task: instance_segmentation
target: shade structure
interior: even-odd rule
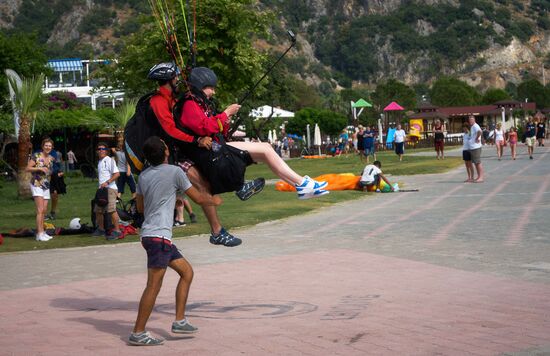
[[[273,143],[273,139],[272,132],[270,129],[268,132],[268,137],[267,139],[269,143]]]
[[[276,130],[274,128],[272,131],[272,136],[273,142],[276,142],[277,140]]]
[[[399,105],[399,104],[394,101],[387,105],[383,110],[384,111],[402,111],[405,109]]]
[[[362,99],[360,99],[352,104],[352,107],[356,108],[371,107],[372,107],[372,104],[361,98]]]
[[[315,124],[314,135],[314,145],[318,147],[319,152],[319,156],[321,153],[321,147],[320,149],[321,143],[321,134],[320,129],[317,123]]]

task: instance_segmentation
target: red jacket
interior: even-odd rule
[[[175,104],[175,100],[172,95],[171,91],[161,86],[158,91],[150,100],[150,104],[153,111],[164,131],[173,138],[185,142],[193,142],[194,136],[188,134],[178,129],[176,126],[172,111]]]
[[[223,112],[215,116],[206,105],[194,100],[186,100],[183,106],[180,121],[181,125],[189,129],[198,136],[210,136],[222,132],[224,136],[226,136],[229,128],[230,121],[225,112]]]

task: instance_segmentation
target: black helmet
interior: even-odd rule
[[[169,81],[176,77],[180,72],[178,68],[175,63],[171,62],[163,62],[165,63],[160,63],[153,66],[149,71],[147,78],[152,80],[165,81]]]
[[[212,87],[216,87],[217,83],[217,77],[215,73],[211,69],[204,67],[197,67],[193,68],[189,77],[189,83],[197,89],[201,90],[205,87],[209,86]]]

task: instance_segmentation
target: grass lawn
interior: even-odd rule
[[[223,195],[224,202],[219,209],[219,216],[225,227],[229,229],[236,227],[252,225],[262,222],[296,215],[344,201],[359,198],[371,193],[365,193],[357,191],[336,191],[320,198],[302,201],[296,198],[296,194],[276,191],[273,185],[267,185],[263,192],[245,202],[240,201],[232,192]],[[66,177],[67,193],[59,198],[58,217],[53,223],[58,227],[68,227],[69,221],[75,217],[80,217],[82,223],[91,223],[90,202],[97,188],[97,181],[78,177]],[[410,156],[412,150],[408,150],[403,162],[398,162],[397,156],[391,152],[379,152],[376,157],[384,164],[382,168],[385,174],[400,175],[440,173],[461,165],[463,161],[458,157],[449,157],[439,162],[434,157]],[[35,228],[34,204],[32,200],[19,200],[16,195],[16,182],[0,182],[0,233],[23,227]],[[0,253],[6,252],[84,246],[139,241],[138,235],[128,236],[124,239],[115,241],[107,241],[103,238],[94,238],[88,235],[64,235],[47,242],[38,242],[32,237],[18,238],[4,237],[4,242],[0,247]],[[312,177],[329,173],[353,173],[358,175],[366,165],[357,156],[351,155],[324,159],[293,159],[286,162],[300,174],[306,174]],[[209,233],[209,227],[199,207],[193,206],[198,219],[198,223],[174,229],[174,236],[179,237]],[[264,163],[248,167],[247,178],[262,177],[269,179],[277,178]]]

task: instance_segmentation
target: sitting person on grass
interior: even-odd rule
[[[361,177],[358,183],[360,188],[364,191],[370,191],[374,190],[377,192],[381,192],[381,182],[384,181],[390,187],[391,191],[394,191],[394,188],[387,178],[382,174],[381,165],[381,161],[374,161],[373,163],[366,166],[361,174]]]

